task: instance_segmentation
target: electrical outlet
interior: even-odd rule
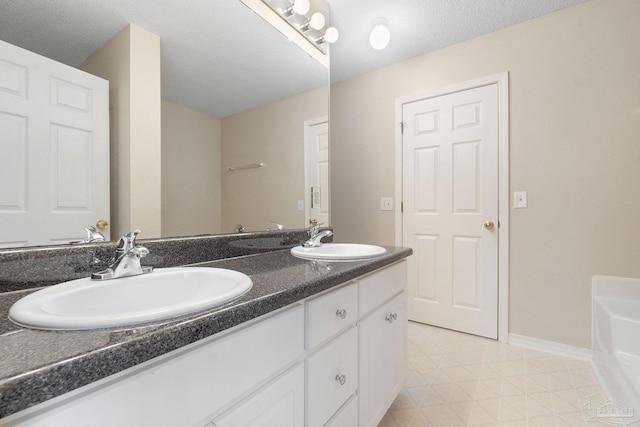
[[[389,197],[382,197],[380,200],[380,210],[385,211],[392,211],[393,209],[393,198]]]
[[[527,208],[527,192],[525,191],[516,191],[518,192],[514,192],[514,208]]]

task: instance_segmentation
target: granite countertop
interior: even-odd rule
[[[0,418],[4,417],[126,369],[298,301],[365,274],[411,255],[411,249],[386,247],[388,253],[369,260],[349,262],[331,262],[309,261],[293,257],[288,250],[284,250],[202,263],[192,265],[232,269],[248,274],[253,282],[253,288],[245,295],[221,307],[172,320],[166,323],[138,326],[134,329],[78,331],[40,331],[18,327],[7,319],[8,310],[15,301],[34,290],[0,293]]]

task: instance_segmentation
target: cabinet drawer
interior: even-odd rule
[[[333,415],[349,398],[356,391],[357,383],[357,329],[353,327],[334,340],[328,345],[307,359],[306,363],[307,375],[307,427],[323,426]]]
[[[307,340],[306,345],[307,349],[311,349],[332,336],[337,334],[351,324],[357,319],[357,284],[353,283],[334,291],[330,292],[317,298],[307,301],[306,306],[307,314]]]
[[[407,285],[407,265],[406,261],[402,261],[373,273],[358,280],[359,284],[359,304],[360,316],[363,316],[392,297],[399,292],[405,289]]]
[[[354,395],[335,415],[324,427],[354,427],[358,425],[358,398]]]
[[[300,364],[285,373],[229,411],[204,427],[301,427],[304,423],[304,366]]]

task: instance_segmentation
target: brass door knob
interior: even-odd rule
[[[317,220],[315,219],[310,219],[309,222],[310,225],[315,226],[318,224]]]
[[[109,224],[106,220],[98,220],[96,223],[96,228],[101,230],[107,228]]]
[[[489,230],[490,230],[494,228],[494,223],[490,220],[488,220],[484,222],[484,227]]]

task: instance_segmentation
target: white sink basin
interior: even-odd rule
[[[173,268],[155,269],[152,273],[141,275],[102,281],[97,281],[85,278],[62,283],[30,294],[16,302],[10,309],[9,318],[16,323],[27,327],[52,330],[77,330],[131,326],[143,323],[161,321],[221,305],[248,292],[252,286],[252,280],[243,273],[224,269],[200,267],[179,267]]]
[[[342,243],[325,243],[318,247],[306,248],[302,246],[297,246],[291,249],[291,254],[300,258],[314,260],[326,260],[337,261],[342,260],[347,261],[367,259],[386,253],[386,249],[379,246],[364,244]]]

